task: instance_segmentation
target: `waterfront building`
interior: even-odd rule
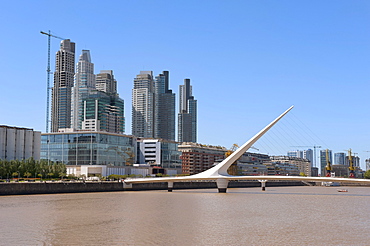
[[[175,141],[175,94],[169,88],[169,71],[163,71],[163,73],[158,75],[155,79],[154,90],[155,94],[154,115],[154,138],[157,138],[171,140]]]
[[[55,162],[63,163],[67,165],[94,165],[125,166],[132,166],[134,163],[136,155],[136,139],[134,136],[119,134],[105,132],[87,131],[76,131],[74,132],[47,133],[41,134],[41,158]]]
[[[293,176],[297,176],[301,173],[300,172],[297,166],[288,162],[284,162],[276,161],[277,162],[272,161],[269,163],[265,163],[265,164],[267,168],[267,175],[274,175]]]
[[[326,150],[320,150],[320,164],[321,172],[321,176],[326,176],[326,169],[327,161],[326,154]],[[332,158],[332,151],[330,150],[328,150],[328,156],[330,163],[333,163]]]
[[[195,100],[192,94],[192,87],[190,84],[190,79],[184,79],[184,85],[180,85],[179,90],[180,98],[178,120],[178,142],[191,142],[196,143],[197,139],[197,100]]]
[[[196,143],[190,142],[184,142],[178,146],[178,150],[182,152],[180,158],[182,161],[182,173],[191,175],[199,173],[208,169],[212,167],[216,163],[225,158],[225,154],[228,150],[224,147],[218,146],[204,145]]]
[[[54,75],[54,85],[52,89],[51,121],[51,132],[58,132],[59,129],[64,128],[71,128],[71,109],[72,93],[72,89],[74,85],[75,65],[75,43],[70,41],[69,39],[61,40],[60,50],[56,54],[56,65]]]
[[[162,139],[138,139],[137,164],[146,164],[150,166],[154,166],[166,169],[172,169],[172,172],[175,171],[175,173],[166,172],[166,174],[181,174],[181,162],[180,157],[181,153],[178,149],[178,143],[173,141]]]
[[[141,71],[139,75],[138,74],[134,80],[134,87],[132,91],[132,134],[138,137],[147,138],[154,138],[154,88],[153,71]]]
[[[125,166],[121,166],[99,165],[66,165],[66,172],[67,176],[72,175],[78,177],[84,177],[88,179],[90,178],[88,177],[104,177],[108,176],[112,174],[121,175],[128,175],[132,174],[131,167]],[[90,179],[93,180],[100,180],[98,179]]]
[[[32,130],[33,129],[0,125],[0,160],[25,160],[31,158],[31,157],[36,160],[40,160],[41,134],[41,132]]]
[[[228,172],[231,175],[245,176],[256,175],[268,175],[267,166],[264,164],[270,160],[270,159],[268,155],[256,153],[246,152],[237,160],[237,162],[229,167]]]
[[[332,165],[332,173],[334,173],[335,177],[348,177],[349,175],[349,170],[348,166],[341,164],[336,164]]]
[[[319,170],[318,172],[319,168],[317,167],[311,167],[311,176],[314,177],[318,177],[319,175]]]
[[[334,153],[334,164],[337,165],[345,165],[345,161],[346,155],[345,153]]]
[[[82,102],[83,98],[88,96],[91,92],[91,91],[96,89],[95,82],[94,65],[91,61],[90,52],[89,50],[82,50],[82,54],[80,55],[79,60],[76,67],[76,73],[74,77],[74,86],[72,90],[72,100],[71,105],[72,109],[72,124],[71,128],[77,130],[82,129],[82,118],[83,106]]]
[[[370,170],[370,159],[366,159],[365,161],[366,165],[366,171]]]
[[[276,164],[288,164],[296,166],[298,168],[292,168],[289,172],[288,166],[285,166],[286,174],[293,175],[300,175],[300,173],[304,173],[305,176],[311,176],[312,172],[311,162],[307,159],[302,158],[298,157],[280,156],[271,156],[270,158],[271,162],[275,163]],[[297,171],[299,172],[297,174],[296,170]]]

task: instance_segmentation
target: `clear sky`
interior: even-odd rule
[[[118,83],[118,92],[125,101],[126,133],[131,134],[131,93],[134,77],[142,70],[152,70],[156,76],[164,70],[170,71],[170,88],[176,93],[178,102],[178,88],[185,78],[190,78],[193,86],[193,94],[198,101],[198,143],[231,147],[233,143],[242,144],[268,123],[290,106],[295,105],[291,115],[300,124],[288,124],[285,131],[306,132],[284,146],[277,143],[281,150],[266,150],[262,143],[256,145],[262,153],[286,154],[285,151],[305,148],[291,147],[317,145],[339,152],[350,148],[361,157],[361,167],[370,155],[369,111],[370,67],[370,2],[366,0],[343,1],[339,0],[319,0],[299,1],[291,0],[217,1],[169,1],[91,1],[25,1],[2,1],[0,12],[1,31],[0,48],[1,93],[0,124],[26,127],[45,132],[46,96],[47,37],[39,32],[51,30],[54,35],[70,39],[76,43],[76,63],[82,49],[90,50],[96,73],[102,70],[113,70]],[[60,40],[53,38],[51,48],[52,72],[54,69],[55,53],[58,49]]]

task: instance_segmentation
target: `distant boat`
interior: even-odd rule
[[[339,189],[336,191],[341,192],[348,192],[348,190],[346,189]]]

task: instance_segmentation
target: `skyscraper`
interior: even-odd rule
[[[51,132],[58,132],[59,129],[64,128],[71,128],[71,107],[72,89],[74,84],[75,64],[74,66],[75,56],[75,44],[68,39],[61,41],[60,50],[56,54],[56,68],[54,74],[54,85],[52,89],[51,121]]]
[[[153,71],[140,71],[140,74],[135,77],[134,82],[134,87],[132,91],[132,134],[138,137],[150,138],[154,138],[154,88]]]
[[[124,106],[124,100],[120,98],[117,92],[117,81],[114,79],[113,70],[103,70],[98,74],[96,76],[96,90],[92,90],[82,98],[82,112],[81,116],[82,120],[82,129],[84,130],[103,131],[115,133],[124,133],[125,129]]]
[[[111,70],[101,70],[99,74],[96,75],[96,89],[100,91],[102,91],[110,95],[118,94],[117,93],[117,82],[114,78],[113,71]]]
[[[76,130],[81,129],[82,115],[83,108],[82,101],[84,97],[87,97],[92,90],[95,90],[95,82],[94,65],[91,61],[90,52],[89,50],[82,50],[82,54],[80,55],[79,60],[77,64],[77,70],[75,76],[74,86],[72,90],[72,128]]]
[[[154,138],[159,138],[169,140],[175,140],[175,94],[169,88],[169,71],[163,71],[163,73],[156,76],[154,86],[155,90],[154,119]]]
[[[178,142],[197,142],[197,102],[192,95],[192,87],[190,84],[190,79],[184,79],[184,85],[180,85],[179,91],[180,93],[180,105],[178,117]]]

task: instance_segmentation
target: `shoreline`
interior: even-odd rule
[[[167,190],[168,188],[167,182],[155,183],[145,183],[133,184],[131,188],[125,187],[125,183],[121,181],[98,181],[76,182],[60,182],[22,182],[0,183],[0,196],[21,195],[46,194],[71,193],[101,192],[132,191],[159,190]],[[172,190],[195,189],[217,189],[216,182],[175,182]],[[240,188],[261,187],[261,184],[257,181],[230,181],[228,188]],[[266,187],[293,186],[304,186],[308,185],[298,181],[270,181],[266,183]]]

